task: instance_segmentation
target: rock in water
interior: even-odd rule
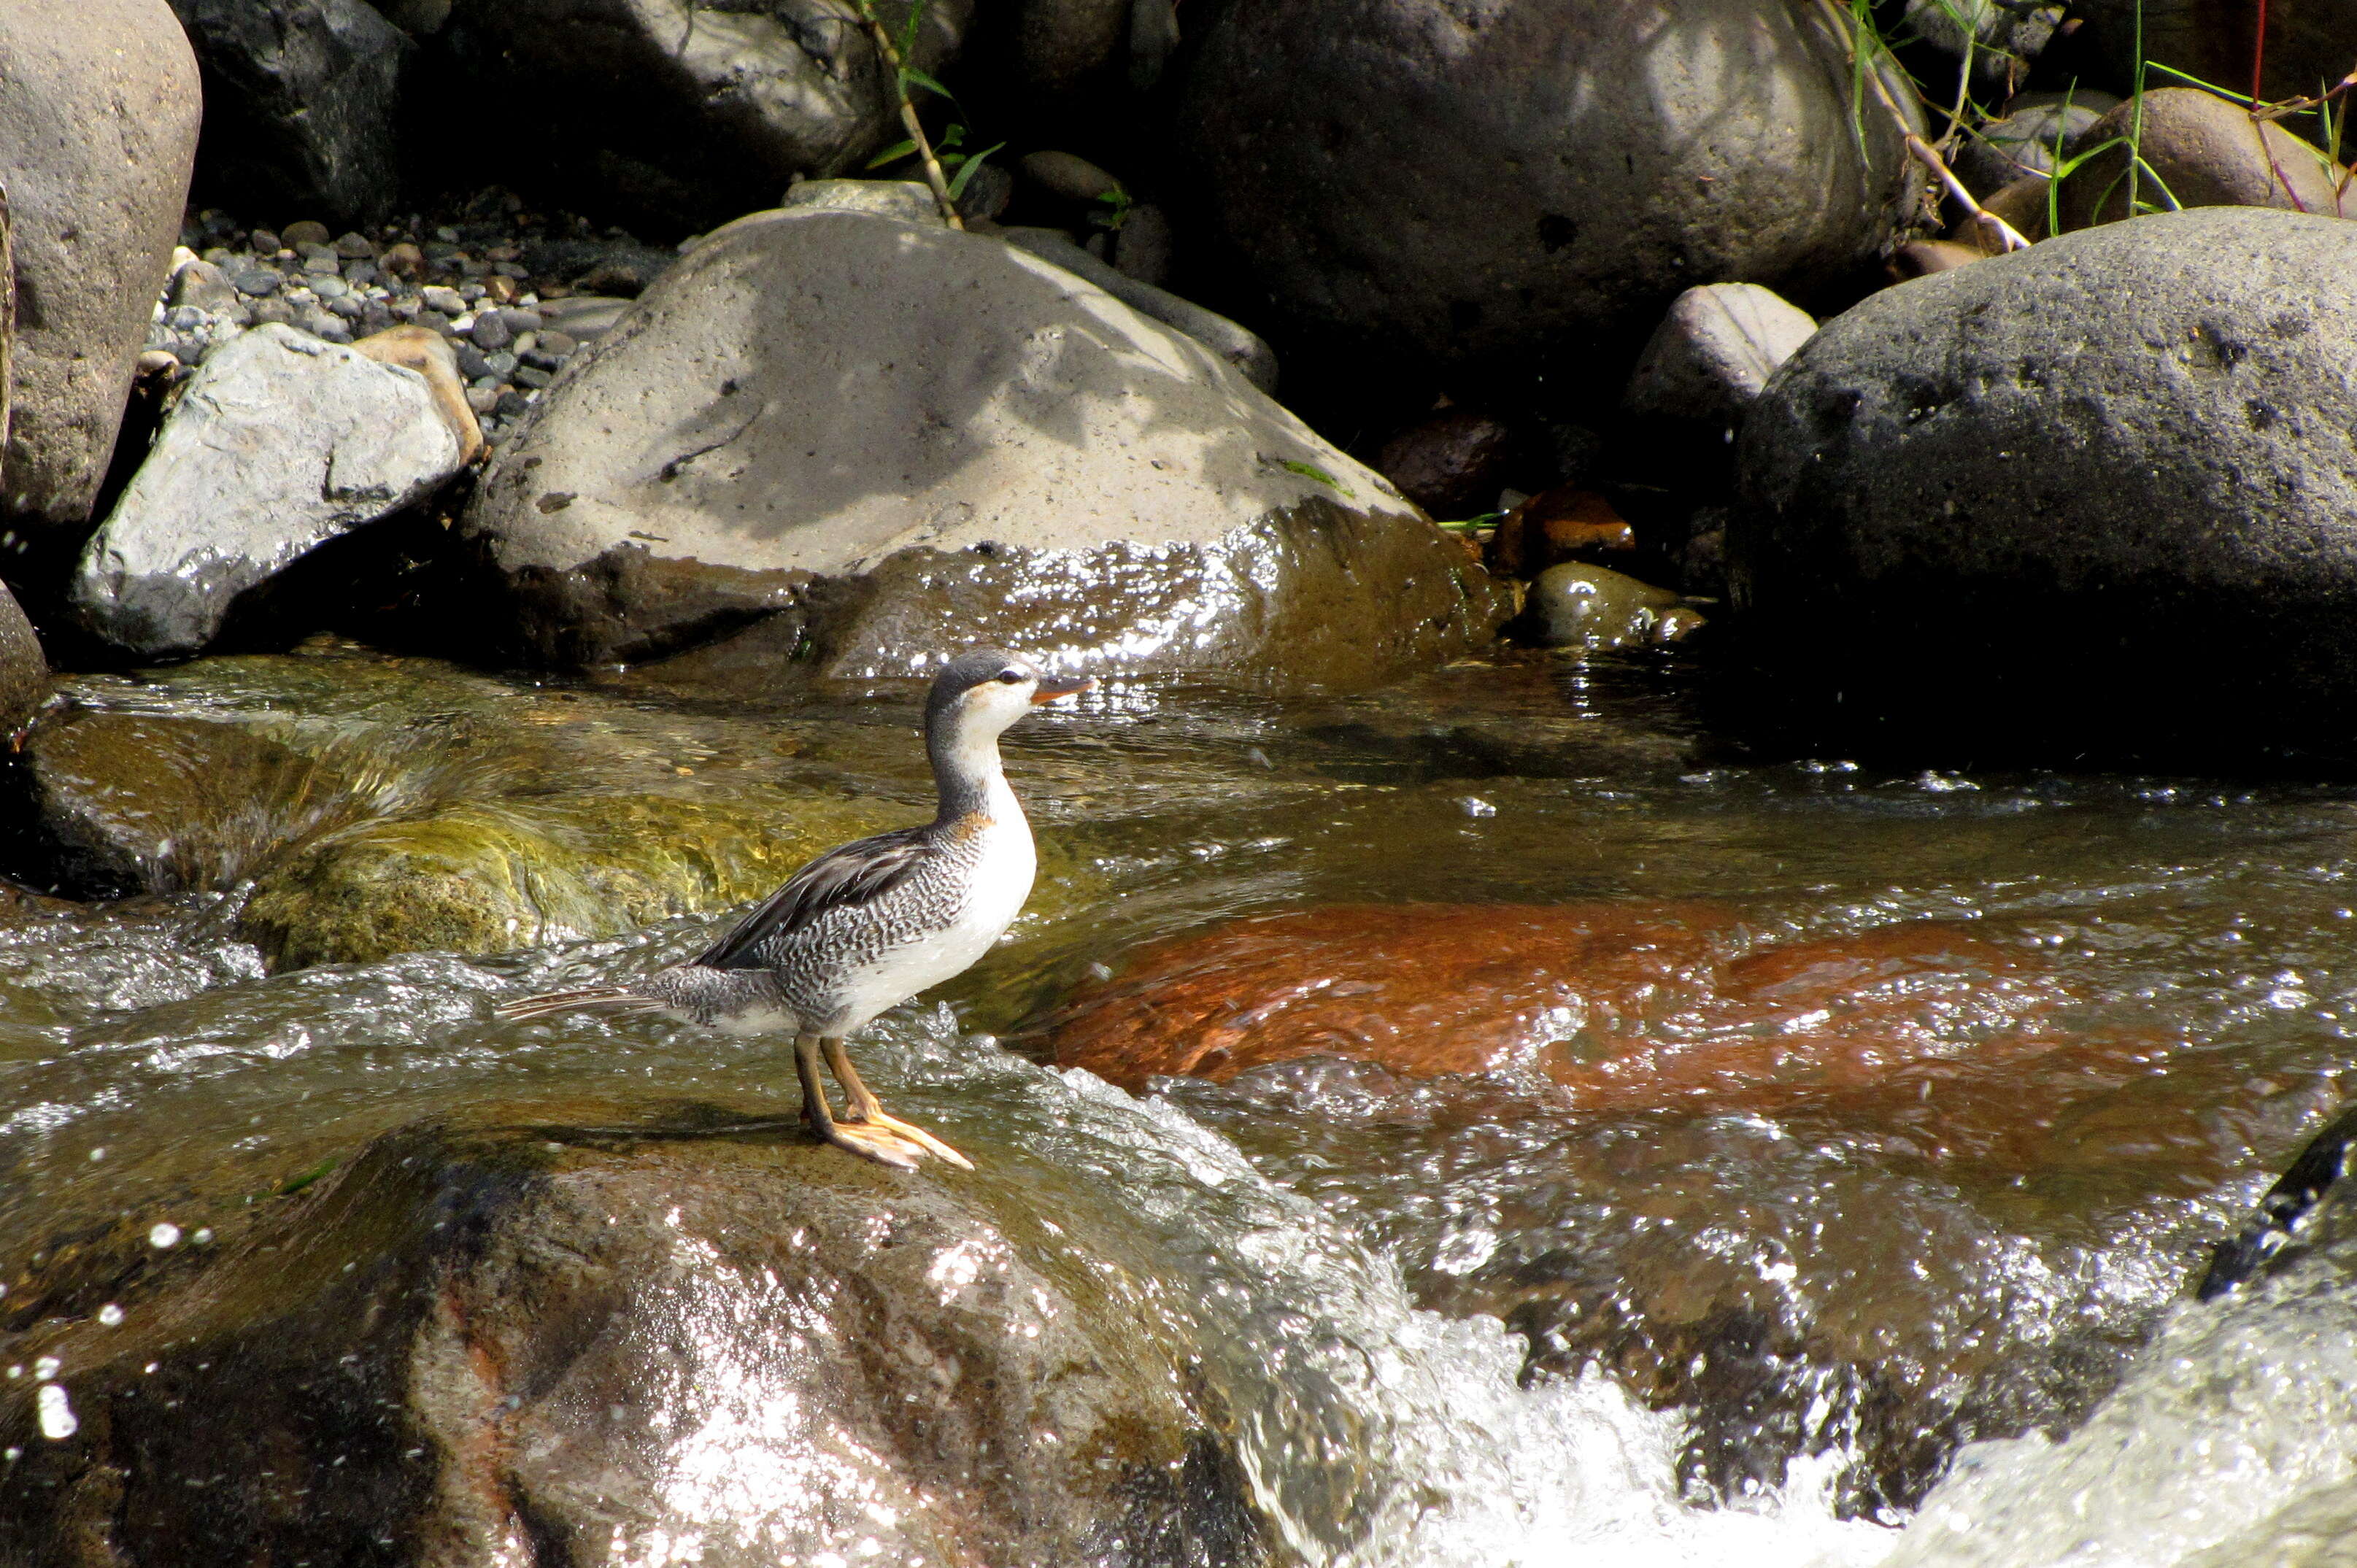
[[[1587,564],[1567,563],[1544,570],[1531,585],[1525,616],[1544,645],[1597,650],[1681,640],[1704,623],[1700,614],[1684,607],[1683,596],[1607,568]]]
[[[2338,220],[2251,208],[2212,208],[2112,223],[1884,291],[1826,324],[1775,379],[1747,417],[1738,456],[1740,499],[1727,529],[1733,601],[1759,661],[1813,713],[1934,740],[1951,753],[2074,757],[2114,747],[2209,764],[2246,764],[2258,746],[2348,749],[2357,698],[2357,460],[2344,388],[2357,381],[2357,227]]]
[[[940,647],[991,641],[1112,671],[1222,671],[1275,684],[1358,681],[1483,639],[1504,609],[1498,588],[1381,479],[1320,439],[1196,342],[1146,318],[1089,284],[986,236],[823,209],[754,214],[708,239],[665,275],[613,333],[576,357],[498,458],[466,520],[513,591],[525,658],[559,665],[658,659],[746,627],[762,682],[782,680],[790,657],[832,674],[909,673]]]
[[[254,211],[323,213],[341,222],[374,222],[389,210],[399,189],[396,150],[402,144],[394,121],[402,69],[413,48],[408,38],[363,0],[173,0],[203,68],[206,111],[199,177],[206,189]]]
[[[1084,987],[1044,1022],[1052,1059],[1137,1090],[1156,1074],[1223,1080],[1259,1067],[1320,1055],[1374,1064],[1403,1077],[1515,1072],[1552,1079],[1579,1109],[1623,1111],[1680,1104],[1717,1112],[1756,1110],[1857,1090],[1924,1060],[1955,1057],[1922,1022],[1967,1000],[2009,1028],[1978,1044],[1971,1063],[1991,1070],[2056,1047],[2047,1018],[2061,998],[2027,950],[2002,947],[1953,922],[1921,922],[1727,954],[1737,913],[1725,906],[1598,901],[1552,906],[1334,905],[1237,920],[1148,947],[1114,980]]]
[[[59,524],[86,521],[111,457],[138,353],[177,240],[196,148],[200,103],[197,67],[179,27],[161,0],[12,0],[0,8],[0,180],[9,202],[18,298],[6,449],[0,456],[0,512]]]
[[[241,1240],[182,1256],[177,1280],[43,1338],[41,1353],[70,1368],[38,1394],[32,1378],[10,1382],[0,1413],[0,1557],[132,1563],[500,1563],[554,1541],[619,1562],[1197,1564],[1237,1568],[1266,1560],[1265,1525],[1238,1464],[1228,1402],[1190,1351],[1192,1326],[1170,1283],[1124,1265],[1125,1237],[1039,1190],[1038,1165],[950,1186],[879,1173],[812,1143],[773,1109],[577,1102],[512,1105],[388,1133]]]
[[[600,211],[624,211],[631,221],[700,231],[774,199],[793,175],[828,176],[856,170],[872,152],[902,135],[891,81],[850,6],[838,0],[769,0],[751,5],[710,0],[457,0],[443,36],[450,57],[471,75],[463,91],[484,107],[509,159],[540,158],[554,178]],[[877,0],[877,16],[898,37],[912,8],[920,14],[911,66],[938,74],[960,51],[973,0]]]
[[[145,657],[185,656],[200,650],[218,631],[235,597],[323,542],[421,499],[459,470],[464,451],[426,377],[274,324],[245,334],[209,356],[110,518],[86,546],[72,590],[74,606],[91,629],[115,645]]]
[[[1592,0],[1503,0],[1474,7],[1432,0],[1248,0],[1224,8],[1206,32],[1178,119],[1199,183],[1206,237],[1231,249],[1291,321],[1352,356],[1418,357],[1448,367],[1549,371],[1602,350],[1626,363],[1672,298],[1691,285],[1742,277],[1801,297],[1878,257],[1915,187],[1898,133],[1877,113],[1854,122],[1847,56],[1805,7],[1775,0],[1650,0],[1634,7]]]

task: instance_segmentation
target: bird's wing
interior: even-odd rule
[[[831,910],[864,905],[889,891],[919,868],[926,852],[923,828],[912,827],[885,832],[836,848],[810,862],[775,893],[742,918],[724,938],[691,961],[699,966],[722,969],[760,967],[764,961],[753,950],[807,928]]]

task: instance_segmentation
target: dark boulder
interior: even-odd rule
[[[1887,290],[1826,324],[1776,377],[1747,415],[1738,455],[1740,498],[1727,535],[1734,604],[1761,668],[1816,721],[1963,754],[2074,757],[2111,749],[2239,765],[2266,746],[2345,753],[2357,728],[2357,460],[2343,390],[2357,375],[2357,229],[2340,220],[2256,208],[2213,208],[2109,224]]]
[[[495,127],[506,158],[537,163],[568,199],[671,233],[702,229],[774,201],[795,175],[829,176],[856,170],[880,145],[901,135],[892,82],[851,6],[835,0],[780,0],[757,5],[711,0],[458,0],[434,41],[435,59],[454,73],[447,91],[484,110],[476,124]],[[936,74],[960,52],[972,0],[936,0],[922,6],[911,66]],[[877,0],[878,17],[898,36],[913,7],[908,0]]]
[[[207,112],[199,151],[199,195],[283,221],[296,217],[345,224],[374,222],[389,212],[397,196],[399,135],[395,123],[403,68],[413,48],[408,38],[363,0],[173,0],[203,71]]]
[[[1235,1456],[1230,1412],[1191,1365],[1183,1315],[1120,1267],[1121,1241],[1044,1220],[1018,1180],[986,1176],[952,1187],[907,1179],[816,1145],[796,1124],[697,1105],[504,1106],[386,1134],[270,1220],[124,1288],[111,1314],[60,1294],[9,1352],[36,1373],[0,1394],[0,1558],[204,1567],[257,1562],[585,1562],[660,1555],[718,1564],[823,1560],[1229,1566],[1265,1559],[1264,1527]]]
[[[1847,55],[1809,7],[1779,0],[1617,5],[1595,0],[1510,0],[1473,8],[1430,0],[1243,0],[1217,14],[1189,74],[1178,119],[1204,238],[1230,251],[1285,322],[1341,356],[1548,375],[1550,391],[1578,394],[1563,367],[1605,356],[1603,399],[1671,299],[1694,284],[1757,281],[1803,300],[1878,258],[1916,189],[1898,133],[1878,111],[1854,117]]]

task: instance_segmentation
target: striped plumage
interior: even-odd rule
[[[804,1116],[824,1138],[868,1157],[906,1168],[923,1152],[966,1165],[962,1155],[920,1130],[884,1115],[845,1057],[841,1041],[887,1009],[968,969],[1011,924],[1030,890],[1037,864],[1028,824],[999,764],[996,737],[1033,704],[1084,689],[1088,682],[1049,679],[1019,656],[979,649],[945,664],[929,696],[925,736],[941,802],[933,822],[856,841],[814,859],[704,953],[629,985],[550,993],[503,1005],[500,1015],[522,1021],[566,1011],[660,1012],[735,1034],[792,1034],[804,1090]],[[852,1110],[837,1121],[816,1078],[821,1057],[844,1084]]]

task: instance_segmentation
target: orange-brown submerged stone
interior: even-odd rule
[[[1724,1109],[1761,1108],[1872,1085],[1900,1070],[1942,1061],[1983,1068],[2045,1052],[2061,1040],[2040,1023],[2062,996],[2027,946],[2007,946],[1959,922],[1917,922],[1751,950],[1725,906],[1596,902],[1554,905],[1331,906],[1232,922],[1146,950],[1115,980],[1078,992],[1048,1023],[1051,1057],[1132,1088],[1158,1074],[1224,1080],[1253,1068],[1319,1054],[1352,1058],[1414,1077],[1522,1070],[1554,1079],[1580,1106],[1609,1111],[1700,1102]]]

